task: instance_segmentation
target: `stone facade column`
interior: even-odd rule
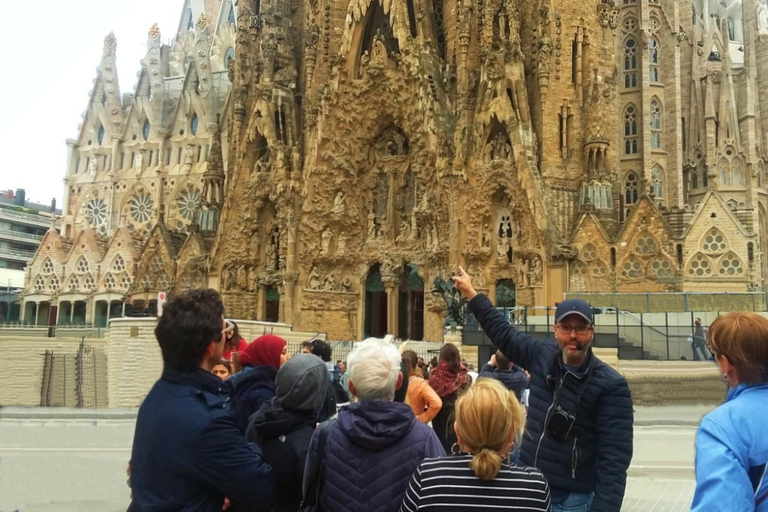
[[[382,275],[382,279],[387,295],[387,330],[388,334],[397,335],[398,325],[398,302],[397,291],[399,280],[397,276],[393,274]]]

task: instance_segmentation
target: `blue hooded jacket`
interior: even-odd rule
[[[768,436],[765,429],[768,424],[768,384],[749,386],[741,384],[729,393],[725,403],[705,416],[702,420],[696,438],[696,479],[697,483],[691,512],[743,511],[768,512]]]
[[[416,420],[409,405],[390,401],[361,401],[340,409],[336,425],[329,431],[322,457],[324,483],[320,498],[321,509],[325,511],[344,512],[397,512],[401,506],[407,485],[420,462],[425,458],[446,455],[432,428]],[[311,441],[304,478],[305,496],[308,478],[316,469],[318,428]]]

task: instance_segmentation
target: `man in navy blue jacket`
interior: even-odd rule
[[[191,290],[171,299],[165,306],[155,330],[164,360],[164,370],[139,409],[130,464],[130,481],[133,499],[128,511],[220,512],[227,498],[235,511],[269,512],[274,499],[274,483],[270,466],[265,463],[257,446],[244,440],[243,434],[229,410],[229,386],[209,371],[222,357],[226,334],[233,326],[224,319],[224,307],[218,293],[213,290]]]
[[[528,369],[531,375],[529,412],[521,450],[521,462],[541,470],[551,485],[552,511],[597,512],[620,512],[625,490],[627,469],[631,461],[633,445],[633,412],[631,395],[626,380],[614,370],[595,357],[590,346],[594,336],[592,310],[586,302],[579,300],[567,300],[558,305],[555,315],[554,340],[537,340],[515,329],[491,303],[485,295],[476,293],[466,272],[459,266],[459,275],[454,277],[455,286],[469,302],[469,308],[492,341],[507,357]]]
[[[484,364],[478,378],[493,378],[498,380],[510,391],[514,392],[519,401],[521,399],[522,393],[529,385],[529,378],[521,367],[514,364],[499,349],[492,358],[491,363]]]

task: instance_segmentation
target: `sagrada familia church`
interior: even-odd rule
[[[740,292],[765,290],[768,283],[768,180],[768,2],[763,0],[179,0],[183,15],[171,44],[164,44],[159,27],[152,26],[134,92],[120,92],[116,70],[117,40],[108,34],[79,132],[68,143],[62,232],[49,231],[28,270],[22,310],[27,323],[105,323],[109,317],[151,313],[158,294],[205,286],[221,290],[230,317],[284,322],[340,340],[387,333],[410,339],[442,340],[447,303],[432,291],[435,278],[446,280],[459,263],[494,300],[522,305],[552,305],[569,292]]]

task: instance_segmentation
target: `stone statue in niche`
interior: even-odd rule
[[[184,149],[184,153],[183,172],[190,173],[193,161],[193,152],[192,145],[187,145]]]
[[[348,293],[352,291],[352,283],[349,277],[345,277],[341,282],[340,284],[341,290]]]
[[[268,172],[269,168],[269,151],[265,151],[259,158],[256,163],[256,169],[258,173]]]
[[[490,248],[491,240],[490,234],[488,233],[487,226],[483,226],[483,229],[481,235],[481,242],[482,248]]]
[[[337,215],[343,215],[345,211],[345,195],[343,192],[339,191],[335,197],[333,205],[332,212]]]
[[[139,151],[136,155],[134,162],[134,171],[136,175],[140,175],[143,169],[143,152]]]
[[[265,252],[265,266],[267,270],[271,270],[275,269],[276,264],[277,260],[276,247],[273,241],[271,241],[266,245]]]
[[[321,254],[325,255],[329,253],[332,235],[330,227],[326,227],[324,231],[322,232],[321,237]]]
[[[497,258],[501,260],[502,259],[506,259],[509,248],[509,239],[504,236],[500,236],[497,241]]]
[[[313,266],[308,277],[308,289],[312,290],[316,290],[320,289],[321,285],[321,281],[319,272],[316,266]]]
[[[334,291],[336,284],[335,271],[330,272],[325,278],[323,282],[323,290],[328,291]]]
[[[516,286],[521,288],[525,288],[529,287],[529,268],[528,263],[525,259],[521,259],[518,269],[518,278],[516,282]]]
[[[370,212],[368,215],[368,238],[372,239],[376,237],[377,232],[376,225],[376,217],[374,212]]]
[[[484,151],[484,163],[486,164],[490,164],[493,159],[494,148],[493,143],[489,142],[485,144]]]
[[[248,287],[247,269],[244,265],[238,266],[237,275],[237,289],[241,291],[247,291]]]
[[[98,170],[98,166],[97,159],[95,156],[90,158],[89,165],[89,177],[91,178],[95,177]]]
[[[529,281],[529,285],[533,287],[538,287],[542,285],[542,264],[541,260],[539,256],[534,256],[531,260],[530,264]]]
[[[757,0],[757,9],[756,13],[757,17],[757,30],[759,35],[768,35],[768,6],[764,0]]]
[[[338,236],[337,242],[336,253],[339,256],[344,256],[346,253],[346,241],[347,241],[346,237],[343,233]]]
[[[432,250],[434,251],[438,251],[439,249],[439,245],[440,245],[436,223],[433,222],[431,228]]]

